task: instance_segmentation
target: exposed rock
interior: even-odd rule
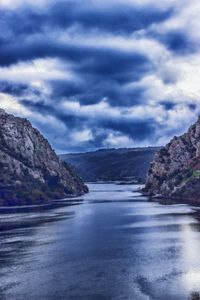
[[[70,169],[68,165],[60,160],[45,138],[40,133],[37,129],[33,128],[31,124],[28,120],[8,114],[2,109],[0,111],[0,195],[0,204],[6,205],[39,203],[53,199],[63,198],[72,195],[80,195],[88,191],[82,180]]]
[[[200,117],[195,124],[189,128],[188,132],[179,137],[175,137],[163,148],[155,155],[155,158],[150,168],[146,185],[144,191],[147,195],[154,196],[160,196],[173,199],[195,201],[193,202],[200,201]]]

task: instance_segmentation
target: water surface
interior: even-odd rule
[[[118,299],[129,300],[163,299],[182,300],[187,299],[193,291],[200,291],[200,226],[198,209],[185,204],[165,205],[150,202],[137,192],[138,186],[109,184],[90,184],[90,193],[82,197],[72,201],[73,205],[58,207],[49,210],[32,208],[19,210],[11,209],[9,215],[5,209],[0,210],[0,299],[29,300],[64,299],[91,300]]]

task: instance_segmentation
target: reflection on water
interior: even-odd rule
[[[199,210],[186,204],[163,205],[149,201],[137,192],[138,186],[107,184],[90,184],[90,193],[69,203],[64,201],[48,209],[32,207],[26,213],[26,208],[8,211],[4,209],[0,211],[0,299],[90,299],[94,300],[103,299],[165,299],[180,300],[188,299],[192,292],[200,292],[200,260],[199,256],[200,238]]]
[[[188,268],[187,272],[183,275],[183,280],[188,290],[198,290],[200,286],[200,271],[199,266],[197,262],[199,258],[199,231],[196,231],[192,228],[190,223],[183,225],[182,230],[183,239],[184,243],[184,247],[182,249],[183,252],[182,255],[184,257],[185,263],[188,267]],[[198,224],[197,229],[199,226]]]

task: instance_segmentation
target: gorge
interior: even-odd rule
[[[0,205],[8,205],[33,204],[48,202],[49,200],[84,194],[88,191],[87,187],[75,172],[71,170],[67,163],[61,161],[45,138],[40,133],[37,129],[33,128],[31,124],[28,120],[8,114],[2,109],[0,111],[0,165],[1,169],[0,176]]]
[[[190,201],[191,202],[200,202],[200,116],[196,123],[189,128],[188,132],[178,137],[174,137],[168,144],[157,152],[149,170],[146,185],[144,189],[144,193],[149,196],[153,196],[176,199],[180,202]]]

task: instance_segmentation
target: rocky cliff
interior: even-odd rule
[[[82,181],[69,167],[66,163],[60,161],[60,160],[45,138],[41,135],[39,131],[32,127],[31,123],[28,120],[8,114],[3,110],[0,110],[0,204],[3,205],[26,204],[39,203],[53,199],[62,198],[72,195],[80,195],[87,192],[87,188]]]
[[[163,148],[155,155],[155,158],[150,168],[146,185],[144,191],[147,195],[154,196],[156,195],[173,199],[195,201],[200,201],[200,117],[195,124],[189,128],[188,132],[179,137],[175,137]]]

